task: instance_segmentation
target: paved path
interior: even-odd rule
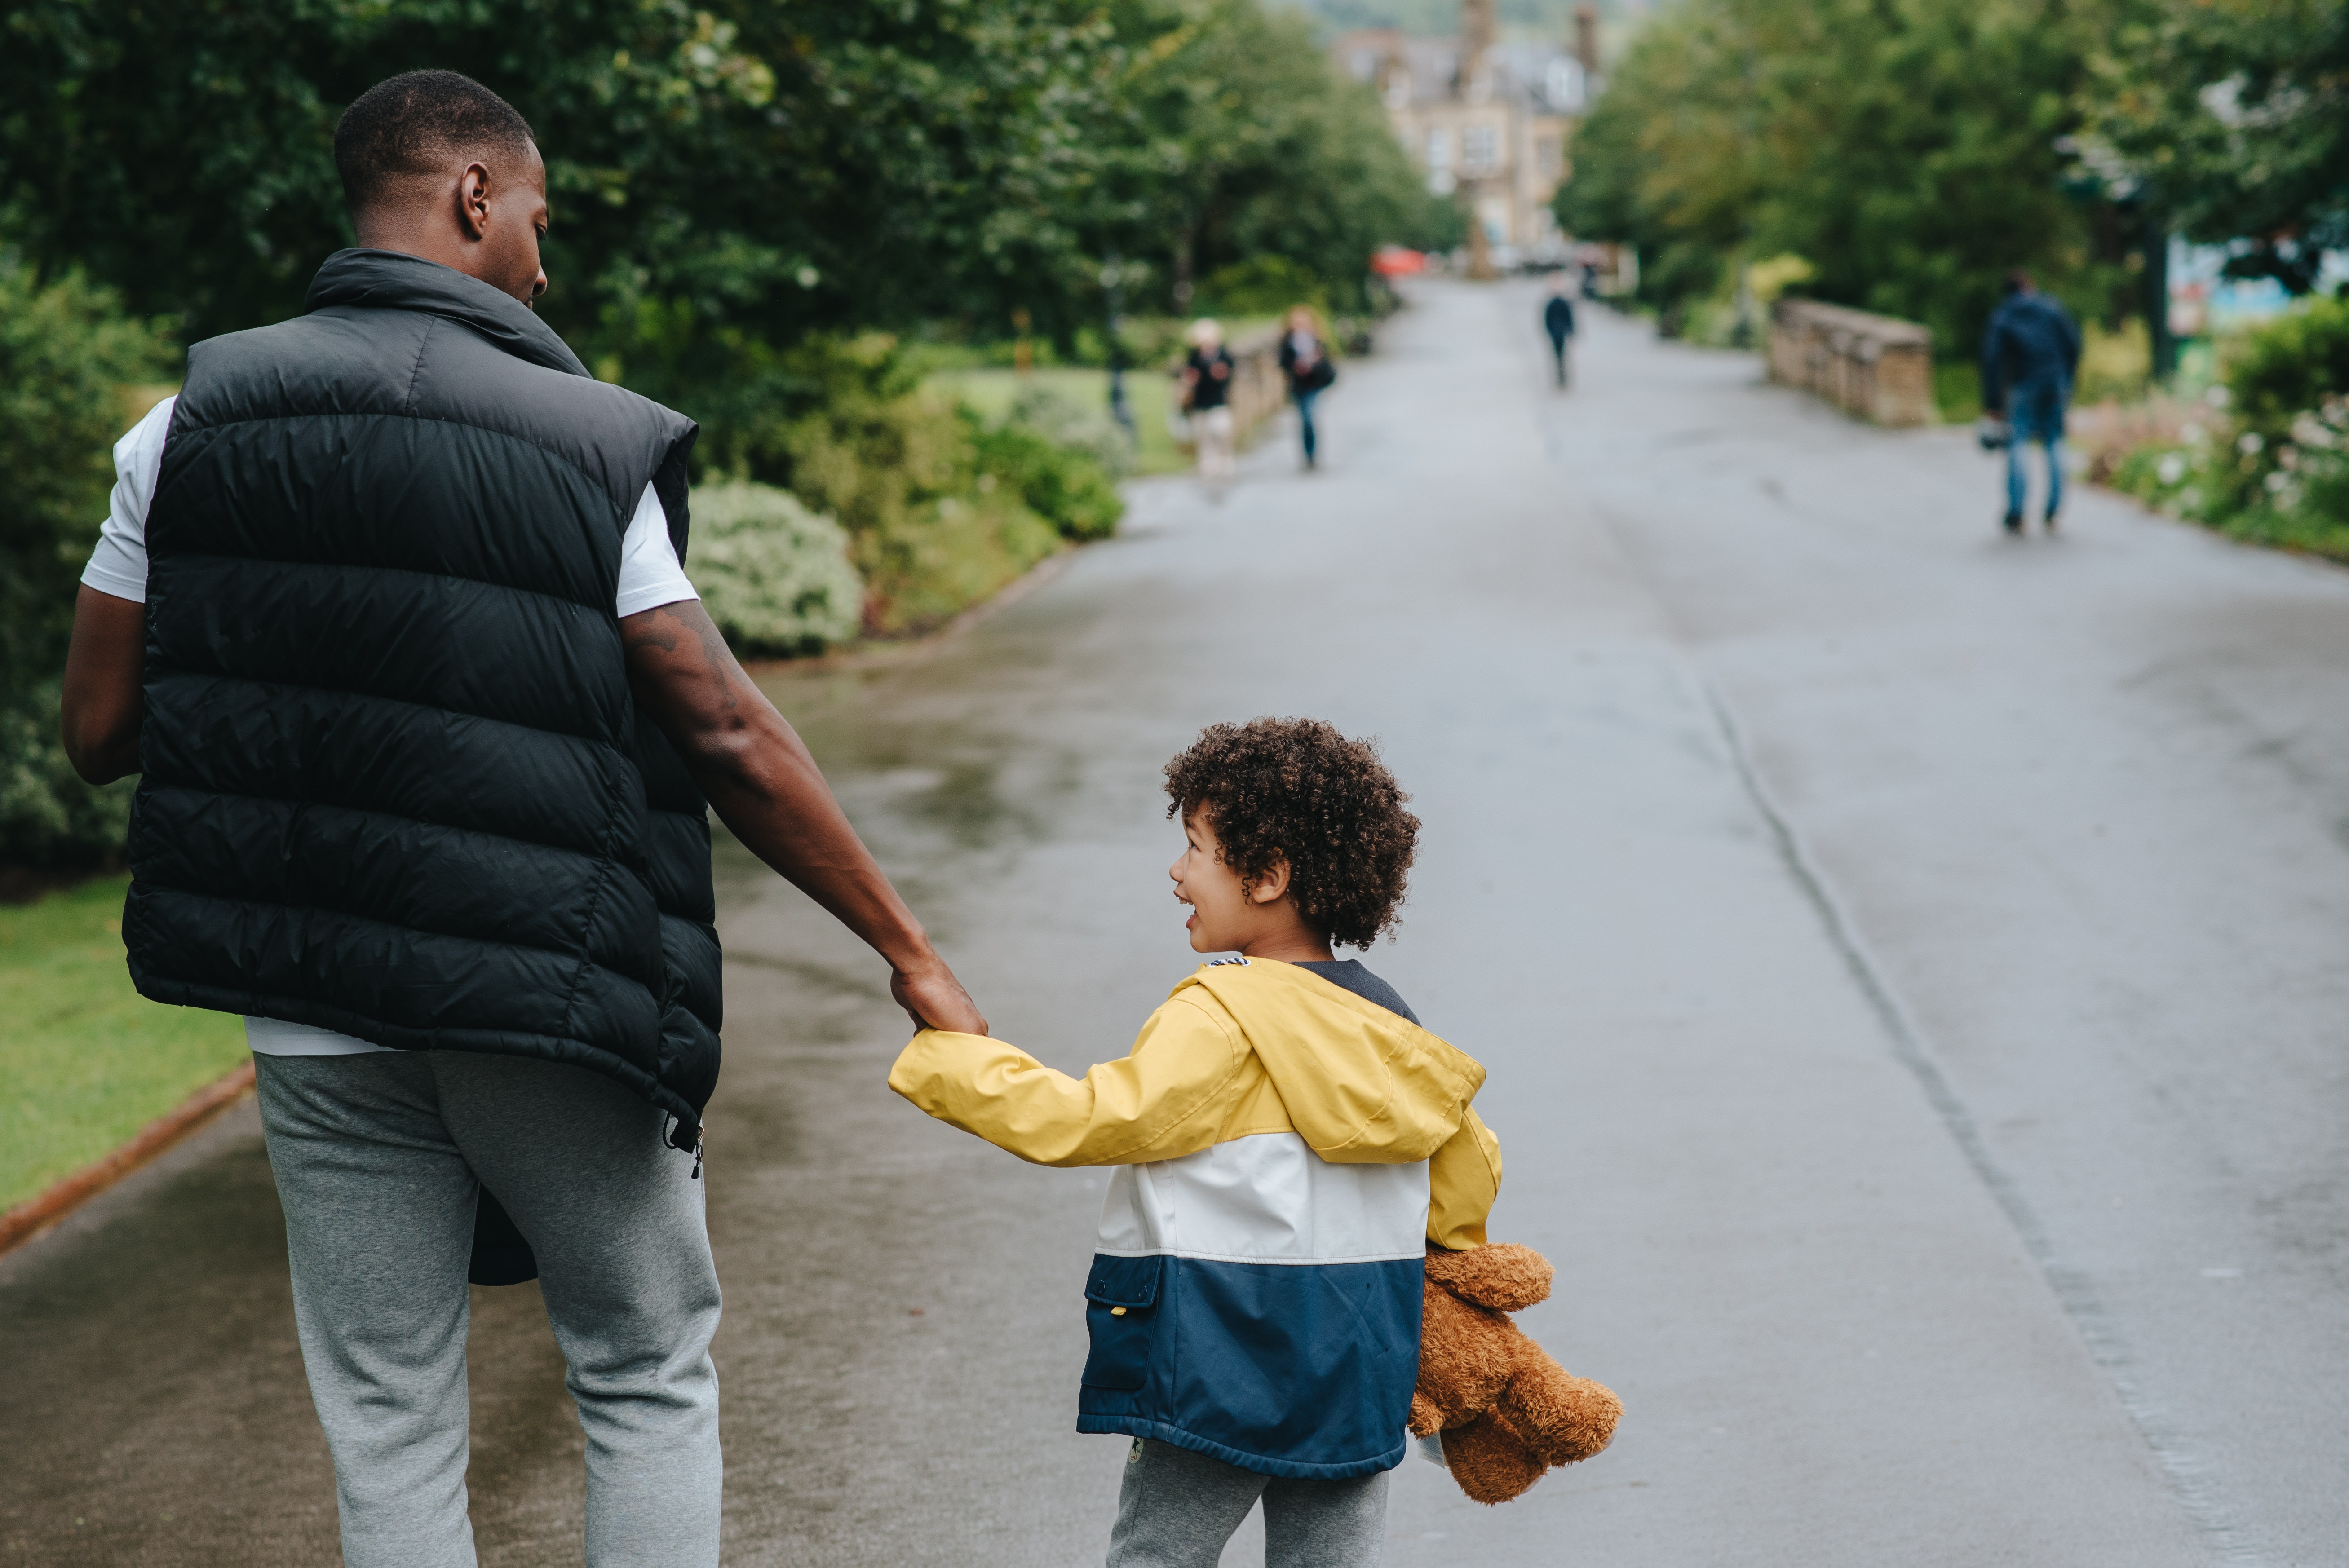
[[[2088,495],[2058,543],[1996,539],[1994,476],[1959,432],[1884,434],[1754,382],[1751,360],[1662,346],[1607,316],[1591,322],[1573,393],[1549,392],[1528,290],[1433,287],[1327,402],[1329,469],[1308,479],[1268,447],[1220,507],[1180,483],[1144,489],[1130,531],[936,658],[772,683],[1003,1034],[1071,1068],[1115,1050],[1190,960],[1166,882],[1158,765],[1210,719],[1303,711],[1381,735],[1428,827],[1402,939],[1369,955],[1431,1024],[1493,1069],[1483,1108],[1508,1150],[1496,1235],[1538,1245],[1561,1265],[1561,1291],[1525,1321],[1572,1368],[1613,1384],[1630,1410],[1615,1449],[1499,1511],[1477,1508],[1415,1460],[1395,1487],[1389,1563],[1851,1565],[2325,1563],[2349,1556],[2344,1110],[2349,1112],[2349,574],[2230,547]],[[731,1016],[709,1169],[729,1314],[722,1335],[732,1564],[1078,1564],[1100,1561],[1122,1445],[1070,1433],[1096,1177],[1030,1169],[917,1117],[881,1085],[901,1037],[868,958],[737,851],[721,857]],[[305,1564],[332,1560],[331,1489],[294,1353],[274,1203],[250,1120],[229,1124],[0,1268],[0,1564]],[[486,1564],[576,1563],[578,1435],[531,1286],[478,1296],[476,1511]]]

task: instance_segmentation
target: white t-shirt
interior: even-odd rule
[[[113,455],[118,477],[99,541],[79,581],[98,593],[143,604],[148,570],[145,531],[176,397],[164,398],[115,445]],[[625,533],[616,598],[616,613],[623,617],[699,596],[683,572],[668,533],[665,512],[649,484]],[[372,1052],[389,1048],[316,1026],[247,1016],[248,1045],[262,1054],[321,1056]]]

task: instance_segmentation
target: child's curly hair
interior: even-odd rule
[[[1289,866],[1289,895],[1304,922],[1335,945],[1366,948],[1394,924],[1415,851],[1419,820],[1402,808],[1408,799],[1380,758],[1374,742],[1347,738],[1330,724],[1316,719],[1259,717],[1246,725],[1215,724],[1164,767],[1170,817],[1205,810],[1225,860],[1250,888],[1285,857]]]

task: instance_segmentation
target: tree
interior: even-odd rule
[[[2240,245],[2227,270],[2237,276],[2273,276],[2295,294],[2315,284],[2325,250],[2349,247],[2349,8],[2336,0],[2148,0],[2131,7],[2095,55],[2084,103],[2095,152],[2105,154],[2189,240]]]
[[[456,64],[510,98],[539,132],[555,210],[545,314],[584,351],[677,359],[742,334],[785,343],[810,330],[910,316],[1001,287],[1058,260],[1073,238],[1053,217],[1087,158],[1081,135],[1105,33],[1077,0],[905,0],[857,5],[757,0],[19,0],[0,27],[0,207],[9,230],[44,272],[78,264],[122,292],[135,311],[180,313],[195,338],[295,315],[316,262],[351,239],[329,150],[333,120],[357,92],[402,68]]]
[[[1319,281],[1340,304],[1359,304],[1371,253],[1381,242],[1412,242],[1442,222],[1369,88],[1337,74],[1300,14],[1269,12],[1257,0],[1112,0],[1106,12],[1113,45],[1096,141],[1102,151],[1076,219],[1089,253],[1143,262],[1161,308],[1181,310],[1197,281],[1244,259],[1281,258]]]
[[[0,859],[37,863],[88,861],[117,845],[128,809],[124,790],[91,790],[73,775],[57,736],[57,672],[62,666],[78,577],[97,537],[113,476],[107,451],[127,418],[122,386],[152,378],[163,362],[160,335],[149,324],[124,317],[114,298],[73,273],[39,287],[18,260],[0,251]]]
[[[1580,134],[1557,210],[1568,232],[1639,244],[1644,289],[1667,305],[1717,292],[1736,263],[1791,252],[1812,265],[1806,294],[1929,323],[1944,350],[1971,349],[2006,268],[2025,265],[2096,315],[2109,315],[2126,241],[2099,241],[2097,202],[2074,190],[2061,140],[2077,124],[2074,102],[2095,17],[2088,10],[2023,0],[1685,0],[1641,32]]]

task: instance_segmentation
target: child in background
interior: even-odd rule
[[[1114,1167],[1086,1291],[1091,1347],[1079,1394],[1079,1431],[1131,1435],[1109,1568],[1209,1568],[1259,1497],[1265,1506],[1268,1568],[1365,1568],[1381,1553],[1388,1471],[1402,1459],[1419,1357],[1424,1249],[1478,1247],[1501,1175],[1497,1144],[1469,1107],[1485,1076],[1477,1063],[1420,1026],[1402,998],[1357,960],[1336,960],[1331,944],[1366,948],[1395,921],[1419,826],[1374,748],[1317,720],[1213,726],[1165,769],[1171,814],[1181,817],[1187,845],[1171,870],[1195,951],[1239,954],[1212,961],[1178,984],[1123,1057],[1072,1079],[995,1038],[924,1029],[895,1062],[889,1085],[924,1110],[1037,1164]]]

